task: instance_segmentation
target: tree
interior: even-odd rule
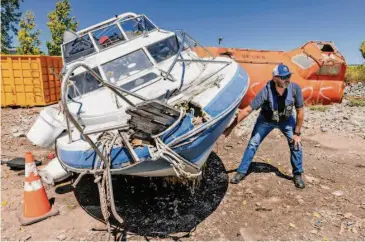
[[[21,0],[1,0],[1,53],[8,53],[10,48],[12,47],[12,36],[10,33],[11,30],[15,35],[17,34],[17,30],[16,26],[19,21],[21,14],[18,10],[19,10],[19,5]]]
[[[17,47],[17,53],[20,54],[28,54],[39,55],[40,51],[39,47],[41,43],[39,39],[40,31],[41,30],[35,30],[36,25],[35,22],[35,17],[33,12],[29,10],[24,14],[26,15],[21,18],[19,25],[21,29],[18,32],[18,37],[19,47]]]
[[[74,17],[69,17],[71,10],[71,6],[68,0],[63,0],[56,3],[56,9],[48,14],[49,21],[47,24],[51,31],[52,41],[47,41],[48,55],[61,55],[61,49],[60,47],[63,41],[63,35],[66,30],[76,31],[77,27],[78,27],[78,23]]]
[[[365,57],[365,41],[363,41],[360,47],[360,51],[364,59]]]

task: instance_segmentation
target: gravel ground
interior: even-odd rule
[[[163,179],[154,179],[131,177],[116,177],[113,181],[115,188],[117,209],[125,222],[122,228],[113,230],[113,239],[118,240],[287,240],[365,240],[365,111],[365,107],[349,107],[349,101],[345,99],[342,104],[331,105],[324,109],[306,108],[303,141],[305,178],[307,186],[304,190],[297,190],[291,181],[289,153],[285,137],[276,130],[267,137],[258,151],[248,177],[238,185],[229,184],[228,179],[232,176],[240,161],[257,114],[253,114],[228,138],[220,137],[207,163],[203,179],[199,187],[194,191],[184,185],[171,183]],[[47,155],[54,149],[43,149],[32,145],[24,136],[38,114],[41,108],[19,109],[2,108],[1,135],[2,152],[1,201],[1,241],[50,240],[107,240],[107,234],[103,229],[100,212],[97,189],[91,177],[83,178],[76,189],[72,189],[70,179],[54,186],[45,186],[49,198],[54,198],[54,205],[61,211],[59,215],[29,226],[21,226],[16,216],[20,212],[22,199],[24,175],[18,171],[10,170],[4,163],[8,160],[24,156],[25,151],[32,151],[36,158],[47,165]],[[348,96],[365,97],[365,86],[358,85],[346,90]]]

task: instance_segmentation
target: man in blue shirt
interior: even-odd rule
[[[302,166],[302,150],[300,132],[304,117],[304,103],[301,89],[298,84],[290,82],[291,73],[288,67],[283,64],[278,64],[273,71],[273,79],[267,82],[266,86],[259,92],[250,105],[245,108],[240,110],[237,116],[231,125],[225,130],[224,134],[227,138],[235,126],[247,117],[252,111],[261,108],[260,114],[257,120],[241,162],[236,173],[233,177],[230,182],[236,184],[245,178],[249,167],[256,152],[259,146],[264,139],[273,129],[278,128],[287,138],[290,150],[290,157],[292,168],[294,184],[298,188],[304,188],[305,184],[302,178],[303,169]],[[296,118],[294,118],[293,113],[294,107],[296,110]]]

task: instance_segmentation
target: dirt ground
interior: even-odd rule
[[[291,170],[288,147],[285,138],[276,131],[272,132],[265,140],[258,151],[248,177],[238,185],[229,184],[229,180],[240,161],[247,142],[247,135],[219,139],[207,163],[203,179],[199,187],[193,192],[186,186],[168,183],[164,180],[155,178],[116,177],[113,181],[118,212],[124,220],[123,228],[113,229],[113,239],[118,240],[315,240],[365,240],[365,139],[360,136],[349,136],[347,132],[332,130],[322,132],[320,127],[314,126],[304,132],[303,140],[305,178],[307,186],[304,190],[296,190],[291,179]],[[8,109],[2,109],[1,200],[1,240],[68,240],[106,240],[107,236],[101,218],[97,189],[92,177],[83,178],[76,189],[72,189],[70,179],[54,186],[45,186],[49,197],[60,211],[59,215],[29,226],[21,226],[17,218],[22,202],[24,174],[20,171],[9,170],[5,161],[24,156],[25,151],[32,151],[36,159],[44,161],[42,165],[47,165],[47,156],[53,149],[42,149],[31,144],[23,134],[34,121],[40,109]]]

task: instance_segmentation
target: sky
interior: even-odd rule
[[[93,25],[125,12],[133,12],[146,15],[161,28],[170,30],[183,29],[204,46],[218,46],[218,37],[224,37],[221,46],[225,47],[282,50],[287,51],[301,46],[309,40],[331,40],[345,57],[348,64],[361,64],[365,62],[359,50],[361,42],[365,40],[365,0],[247,0],[186,0],[182,1],[174,0],[140,0],[136,1],[120,0],[71,0],[72,11],[71,15],[76,17],[79,22],[79,29]],[[19,9],[23,12],[30,9],[35,13],[37,27],[42,30],[40,38],[42,43],[41,49],[47,53],[46,41],[51,39],[51,35],[47,25],[47,14],[55,8],[56,0],[24,0]],[[15,37],[13,42],[17,42]]]

